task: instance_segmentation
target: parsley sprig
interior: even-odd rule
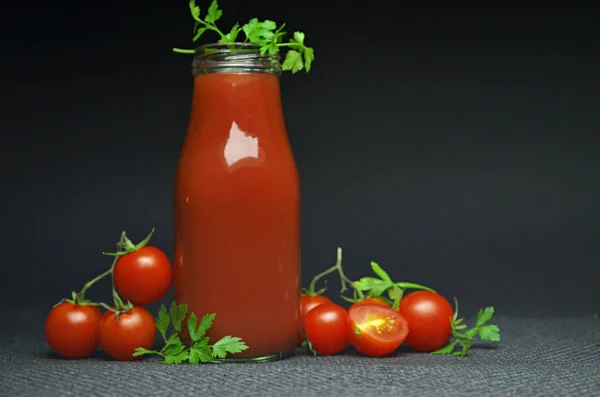
[[[462,318],[458,318],[458,302],[455,298],[455,311],[451,320],[453,341],[440,349],[433,352],[435,354],[452,354],[460,357],[465,356],[471,347],[473,338],[478,335],[481,340],[487,341],[500,342],[500,331],[499,326],[487,323],[492,319],[494,312],[494,307],[492,306],[479,310],[477,317],[476,322],[474,327],[465,331],[467,325],[461,323],[465,320]],[[455,351],[458,344],[461,350]]]
[[[210,344],[210,338],[205,335],[213,324],[216,314],[207,314],[203,316],[199,323],[194,313],[189,314],[187,325],[191,343],[187,348],[180,339],[179,334],[183,328],[183,324],[189,308],[186,304],[177,304],[173,302],[168,313],[165,305],[161,305],[156,322],[156,326],[165,343],[161,350],[150,350],[139,347],[134,352],[133,356],[152,355],[158,355],[162,357],[165,364],[179,364],[186,361],[195,365],[208,362],[214,359],[224,358],[229,354],[237,354],[249,348],[239,337],[225,336],[213,344]],[[170,324],[173,331],[168,333]]]
[[[219,36],[218,43],[233,43],[237,41],[240,33],[244,34],[245,38],[243,42],[260,46],[260,54],[275,55],[283,51],[283,47],[287,49],[282,66],[283,71],[290,71],[294,74],[302,70],[309,72],[315,59],[314,49],[305,45],[305,34],[300,31],[295,31],[289,41],[284,42],[284,37],[288,34],[284,31],[285,22],[278,27],[276,22],[269,20],[261,21],[257,18],[252,18],[245,25],[234,24],[228,33],[224,33],[217,27],[216,22],[222,17],[223,12],[219,7],[217,0],[213,0],[207,10],[206,14],[202,17],[201,9],[197,6],[195,0],[190,0],[189,7],[194,22],[193,35],[193,42],[197,42],[206,32],[211,31]],[[195,50],[189,49],[172,48],[175,53],[193,54]]]
[[[371,262],[371,269],[377,277],[365,277],[353,282],[355,291],[367,292],[367,297],[376,297],[388,301],[393,308],[397,310],[401,299],[407,289],[426,290],[426,291],[435,292],[433,289],[422,285],[410,282],[394,282],[386,271],[376,262]],[[341,298],[347,299],[345,296]],[[385,296],[387,292],[387,298]]]

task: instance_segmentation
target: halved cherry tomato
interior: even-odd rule
[[[428,352],[434,351],[446,345],[452,334],[452,330],[450,318],[453,316],[453,310],[449,302],[442,296],[436,293],[427,291],[416,291],[405,296],[400,302],[399,311],[407,320],[410,332],[406,340],[406,344],[413,349],[417,351]]]
[[[353,346],[361,353],[368,356],[377,357],[388,355],[397,349],[405,340],[409,332],[408,324],[405,318],[398,312],[390,307],[385,307],[378,304],[365,304],[363,305],[353,305],[348,312],[350,320],[350,340]]]
[[[311,344],[312,350],[321,354],[330,355],[336,354],[341,352],[349,345],[349,321],[348,314],[344,308],[334,303],[328,303],[317,306],[307,314],[304,327],[305,334]]]
[[[65,301],[52,308],[46,319],[44,329],[47,342],[51,349],[60,356],[67,358],[81,358],[89,356],[97,349],[100,344],[100,334],[99,330],[102,313],[96,306],[80,305]]]
[[[302,331],[302,327],[304,324],[306,316],[311,310],[320,305],[327,303],[333,303],[330,299],[325,296],[321,295],[311,295],[306,296],[302,296],[300,303],[300,323],[298,337],[298,343],[302,343],[304,340],[303,332]]]

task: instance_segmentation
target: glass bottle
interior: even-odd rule
[[[246,351],[226,357],[225,361],[271,361],[285,357],[294,351],[297,343],[300,299],[300,198],[298,172],[287,135],[282,107],[279,80],[281,66],[278,55],[260,54],[258,46],[242,43],[204,45],[196,50],[193,61],[194,89],[189,123],[176,174],[174,227],[175,237],[174,283],[176,302],[188,304],[188,310],[199,318],[206,313],[216,313],[215,321],[208,334],[213,342],[226,335],[241,337],[249,347]]]

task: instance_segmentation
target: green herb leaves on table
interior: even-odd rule
[[[210,329],[215,319],[216,313],[203,315],[198,325],[198,320],[194,313],[190,314],[186,324],[190,338],[190,346],[186,347],[181,340],[179,334],[183,330],[183,326],[188,310],[187,305],[173,302],[168,313],[164,304],[160,308],[156,322],[156,326],[165,344],[161,350],[150,350],[142,348],[136,348],[134,356],[149,355],[149,354],[161,356],[165,364],[177,364],[187,361],[191,364],[205,363],[213,360],[226,358],[227,354],[237,354],[249,348],[239,337],[225,336],[213,344],[210,343],[210,338],[206,336],[206,332]],[[168,328],[172,328],[170,334]]]
[[[474,327],[465,331],[468,325],[461,323],[465,320],[462,318],[458,318],[458,303],[455,298],[455,310],[454,315],[451,319],[452,335],[453,341],[440,349],[433,352],[435,354],[453,354],[461,357],[465,355],[471,347],[473,338],[478,335],[481,340],[485,341],[500,342],[500,331],[498,325],[488,324],[494,313],[494,307],[487,307],[478,311],[476,322]],[[458,346],[461,350],[455,351]]]

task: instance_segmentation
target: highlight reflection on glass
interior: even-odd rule
[[[224,156],[228,166],[231,166],[237,162],[245,158],[258,158],[259,149],[258,142],[258,138],[250,136],[245,132],[241,130],[235,121],[233,121],[229,133],[229,137],[225,146]]]

